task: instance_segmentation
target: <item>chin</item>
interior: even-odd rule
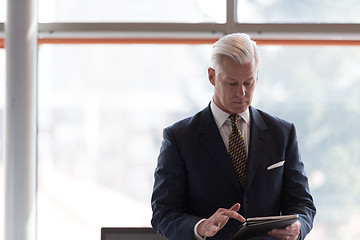
[[[246,111],[248,107],[248,105],[240,107],[238,107],[233,109],[233,112],[236,113],[241,113]]]

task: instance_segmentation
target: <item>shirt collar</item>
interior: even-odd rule
[[[215,101],[211,101],[210,107],[214,117],[216,123],[218,128],[221,128],[230,115],[230,114],[227,113],[221,110],[214,102]],[[238,114],[239,116],[243,118],[247,125],[250,125],[250,115],[249,108],[247,108],[246,111],[243,112]]]

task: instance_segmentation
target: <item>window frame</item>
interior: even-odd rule
[[[249,23],[245,24],[237,22],[236,11],[236,0],[226,0],[226,23],[202,23],[198,24],[184,23],[123,23],[119,22],[113,23],[59,23],[38,23],[38,44],[149,44],[210,44],[216,41],[221,36],[234,32],[245,32],[251,35],[253,39],[262,45],[349,45],[360,46],[360,23],[342,24],[327,23],[323,24],[312,23],[306,24],[290,24],[286,23],[276,24],[255,24]],[[0,23],[0,48],[5,48],[5,23]]]
[[[223,24],[211,23],[194,24],[168,23],[39,23],[39,44],[49,43],[53,44],[60,43],[116,43],[120,44],[125,43],[156,43],[161,44],[165,43],[174,44],[211,44],[220,37],[227,34],[235,32],[245,32],[249,34],[260,44],[298,44],[302,45],[315,44],[327,45],[331,44],[346,45],[360,45],[360,34],[358,31],[360,24],[245,24],[237,23],[234,21]]]
[[[262,24],[242,23],[237,22],[237,0],[226,0],[226,23],[220,23],[125,23],[121,22],[109,23],[77,23],[73,22],[67,23],[38,23],[39,34],[38,41],[39,44],[105,44],[141,43],[164,44],[207,44],[215,42],[218,38],[224,35],[235,32],[245,32],[251,35],[254,40],[261,44],[296,45],[360,45],[360,23],[339,24],[333,23],[317,24],[319,23],[297,24],[282,23],[276,24],[270,24],[266,23]],[[0,23],[0,48],[4,48],[4,23]]]

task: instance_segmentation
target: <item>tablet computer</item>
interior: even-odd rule
[[[237,240],[250,239],[255,237],[266,236],[268,232],[273,229],[281,229],[295,222],[299,219],[298,215],[286,215],[282,216],[274,216],[264,217],[248,218],[231,236],[230,240]]]

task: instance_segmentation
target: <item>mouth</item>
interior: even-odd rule
[[[240,105],[244,104],[248,103],[247,102],[243,100],[244,101],[237,101],[233,102],[236,104],[240,104]]]

